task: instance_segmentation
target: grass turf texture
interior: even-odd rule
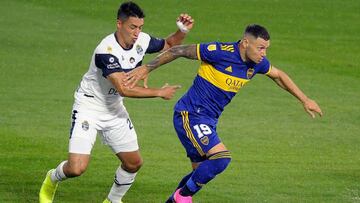
[[[187,38],[186,43],[217,41],[235,41],[240,38],[245,26],[250,23],[258,23],[267,27],[272,37],[268,57],[273,64],[286,71],[305,92],[319,103],[326,117],[313,120],[306,115],[297,101],[264,76],[258,76],[240,92],[226,109],[219,122],[218,133],[232,153],[233,159],[227,170],[210,183],[193,199],[197,202],[360,202],[360,100],[359,37],[360,3],[355,0],[339,1],[284,1],[161,1],[138,1],[147,14],[144,31],[156,36],[165,37],[176,29],[175,20],[179,13],[188,12],[196,19],[196,25]],[[0,202],[37,202],[38,191],[48,169],[56,167],[59,162],[66,158],[73,92],[82,76],[87,71],[90,58],[94,48],[103,37],[115,30],[115,17],[119,1],[41,1],[1,0],[0,5],[0,41],[1,45],[0,102]],[[124,99],[136,128],[145,164],[139,173],[135,183],[124,199],[125,202],[163,202],[176,186],[181,177],[189,171],[190,167],[184,151],[176,137],[172,125],[172,106],[191,84],[197,70],[198,62],[180,59],[152,73],[150,80],[150,86],[160,86],[165,82],[183,85],[171,102],[158,99]],[[108,193],[118,161],[108,148],[102,145],[99,138],[94,148],[89,168],[83,176],[60,183],[55,202],[101,202]],[[145,62],[153,57],[147,56]]]

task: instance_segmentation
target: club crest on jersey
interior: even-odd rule
[[[82,128],[85,132],[86,131],[89,129],[89,125],[88,120],[87,122],[86,120],[82,122]]]
[[[135,62],[135,58],[134,57],[130,57],[129,61],[131,64]]]
[[[137,45],[136,46],[136,50],[139,55],[142,55],[143,53],[143,49],[139,44]]]
[[[249,68],[247,71],[247,78],[250,79],[252,78],[254,73],[254,69],[253,68]]]
[[[115,61],[114,57],[110,57],[109,60],[110,63],[113,63]]]
[[[209,144],[209,140],[207,136],[203,136],[200,140],[202,144],[207,145]]]

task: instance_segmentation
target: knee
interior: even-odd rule
[[[143,164],[143,162],[142,158],[138,158],[140,159],[129,161],[131,162],[123,162],[122,164],[122,168],[126,171],[131,173],[135,173],[136,172],[140,169]]]
[[[80,176],[86,171],[86,167],[83,167],[79,165],[72,165],[68,164],[64,166],[64,173],[67,177],[71,178],[69,177],[76,177]]]
[[[223,151],[216,153],[209,156],[205,161],[200,164],[198,168],[194,171],[194,173],[192,177],[193,181],[198,183],[205,184],[214,179],[217,175],[221,173],[226,169],[229,164],[231,160],[231,156],[229,151]]]
[[[217,163],[218,163],[216,168],[218,172],[219,173],[223,172],[227,167],[231,161],[231,158],[221,158],[219,159],[218,159]]]
[[[227,167],[231,161],[231,155],[229,151],[224,151],[217,153],[209,157],[208,156],[208,160],[212,161],[214,173],[217,174],[218,174],[224,171]]]

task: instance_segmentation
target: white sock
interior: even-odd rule
[[[63,168],[64,164],[68,161],[65,161],[61,162],[53,172],[51,175],[51,179],[54,183],[65,180],[66,179],[67,179],[66,175],[64,173]]]
[[[134,181],[135,177],[137,173],[130,173],[122,169],[121,166],[117,169],[115,176],[115,179],[111,189],[108,195],[108,199],[113,203],[118,203],[120,202],[122,198],[129,189]]]

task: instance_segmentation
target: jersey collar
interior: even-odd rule
[[[133,44],[130,48],[126,48],[122,47],[116,35],[116,32],[114,32],[114,36],[119,46],[126,51],[130,50],[133,48]]]

